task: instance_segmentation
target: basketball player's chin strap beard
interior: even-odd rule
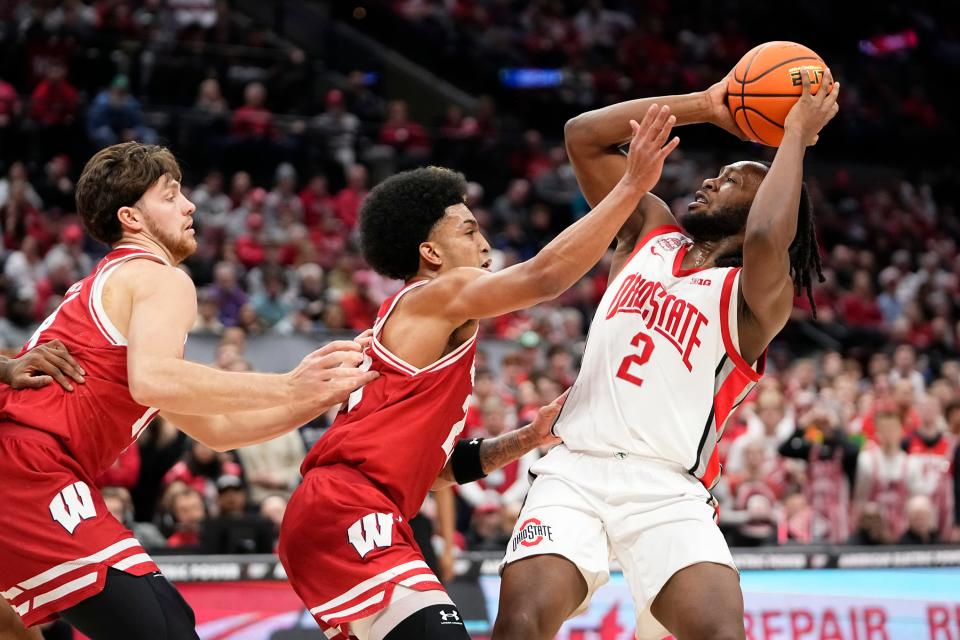
[[[532,424],[522,428],[490,438],[461,439],[457,442],[447,463],[439,475],[439,479],[460,484],[465,484],[484,478],[487,474],[504,466],[518,459],[539,445],[541,438],[534,430]]]

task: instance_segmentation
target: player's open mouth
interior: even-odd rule
[[[482,263],[481,268],[489,270],[492,264],[492,260],[488,259]]]
[[[703,192],[697,190],[694,201],[688,204],[688,209],[691,209],[697,206],[705,206],[709,203]]]

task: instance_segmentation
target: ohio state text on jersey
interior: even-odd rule
[[[717,446],[727,419],[760,378],[763,368],[763,356],[754,369],[739,354],[737,292],[740,268],[682,269],[682,261],[692,242],[675,225],[657,227],[641,239],[627,263],[607,288],[592,323],[582,367],[554,429],[570,450],[659,458],[680,464],[710,489],[720,474]]]

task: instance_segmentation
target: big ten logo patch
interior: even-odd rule
[[[665,237],[663,238],[658,238],[655,243],[665,251],[672,251],[677,249],[685,243],[685,239],[674,237]]]
[[[362,558],[375,548],[383,548],[391,546],[392,540],[393,515],[388,513],[371,513],[364,516],[348,528],[348,539]]]
[[[89,486],[81,481],[67,486],[54,496],[49,505],[51,516],[72,535],[79,524],[84,520],[95,518],[97,514],[94,501]]]
[[[788,70],[791,80],[793,86],[802,86],[802,73],[807,72],[810,76],[811,84],[817,84],[821,82],[823,77],[824,69],[820,66],[805,65],[803,66],[793,67]]]
[[[537,545],[545,539],[551,542],[553,541],[551,526],[542,524],[541,521],[535,518],[530,518],[523,523],[512,541],[512,548],[515,552],[518,546],[532,547]]]

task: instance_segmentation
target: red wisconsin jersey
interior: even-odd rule
[[[70,287],[59,307],[43,321],[21,352],[55,339],[60,339],[86,373],[84,384],[74,384],[74,392],[67,392],[55,383],[39,389],[14,390],[0,386],[0,420],[36,429],[54,436],[91,477],[97,476],[117,459],[120,453],[134,441],[158,411],[134,402],[128,388],[126,340],[105,315],[101,299],[104,283],[116,267],[131,259],[149,259],[165,263],[160,257],[134,246],[119,246],[101,260],[90,275]]]
[[[473,366],[476,347],[476,334],[453,351],[427,367],[418,369],[391,353],[379,340],[385,322],[403,295],[428,281],[419,281],[400,291],[381,306],[374,328],[372,345],[366,354],[363,367],[380,373],[380,377],[352,394],[345,409],[307,455],[301,468],[303,476],[314,467],[344,464],[359,470],[386,494],[408,520],[417,513],[428,491],[449,457],[453,447],[464,426],[473,386]]]

